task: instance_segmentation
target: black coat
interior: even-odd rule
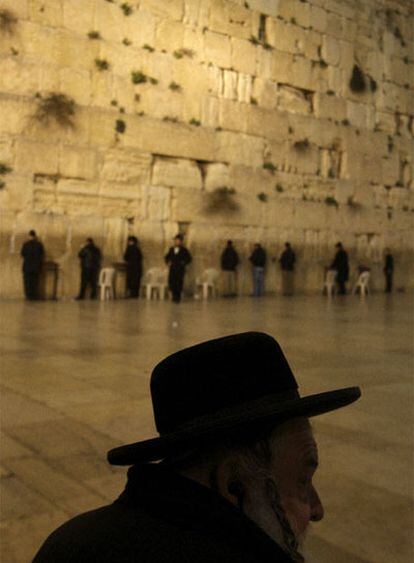
[[[131,468],[128,473],[128,482],[125,490],[118,500],[112,504],[76,517],[51,534],[36,556],[33,563],[241,563],[289,563],[293,560],[264,532],[238,509],[212,490],[172,472],[161,465],[148,464]]]
[[[285,271],[293,271],[296,258],[294,251],[290,248],[286,248],[282,253],[279,261],[281,266],[281,269]]]
[[[392,255],[391,254],[387,254],[385,257],[385,261],[384,272],[390,274],[388,273],[392,273],[394,269],[394,260]]]
[[[262,267],[264,268],[266,264],[266,251],[261,247],[259,247],[254,249],[249,259],[253,266],[256,267]]]
[[[44,257],[44,248],[41,242],[35,239],[30,239],[23,244],[21,251],[21,255],[23,258],[23,272],[28,274],[29,273],[40,273]]]
[[[235,271],[239,262],[239,257],[237,251],[231,246],[226,246],[222,253],[221,258],[221,266],[222,270],[227,271]]]
[[[171,247],[165,257],[165,262],[170,266],[170,270],[180,274],[184,274],[186,266],[192,261],[192,257],[190,253],[187,248],[182,246],[177,248],[180,250],[175,254],[174,247]]]
[[[346,251],[342,249],[339,249],[336,254],[334,260],[329,268],[337,271],[337,282],[344,282],[348,281],[349,277],[349,271],[348,256]]]
[[[99,270],[101,261],[101,251],[97,246],[92,243],[88,243],[79,251],[78,256],[81,262],[81,268],[84,269],[95,270]]]
[[[139,278],[142,274],[142,253],[140,249],[137,245],[128,245],[125,251],[124,256],[124,261],[125,259],[128,274],[137,275]]]

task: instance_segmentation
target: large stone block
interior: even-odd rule
[[[326,63],[330,65],[337,66],[340,61],[341,53],[340,42],[333,37],[326,34],[323,38],[321,54]]]
[[[97,30],[105,41],[115,41],[119,43],[125,37],[122,22],[122,15],[119,7],[117,4],[109,2],[95,2],[95,10],[93,22],[93,26],[88,31]],[[125,18],[125,20],[130,20],[130,18]],[[134,19],[137,17],[134,13]]]
[[[275,17],[279,15],[279,0],[250,0],[248,4],[251,9],[256,11],[260,13]]]
[[[205,34],[205,43],[204,45],[206,62],[207,61],[222,68],[230,68],[231,64],[231,45],[230,38],[226,36],[213,32],[207,31]]]
[[[277,105],[278,101],[278,84],[272,81],[256,77],[253,83],[253,89],[252,93],[254,100],[255,98],[260,106],[266,109],[275,109]]]
[[[40,77],[40,67],[32,64],[23,64],[12,58],[4,58],[0,60],[0,88],[2,92],[20,95],[30,95],[34,96],[39,89]]]
[[[223,75],[224,85],[223,94],[224,98],[232,100],[236,100],[238,96],[237,95],[238,74],[236,72],[228,70],[224,70]]]
[[[86,147],[81,148],[62,145],[60,149],[58,171],[59,175],[80,179],[88,179],[88,180],[96,178],[97,172],[97,155],[96,151],[85,148]]]
[[[81,33],[86,34],[95,28],[93,26],[94,22],[94,3],[90,2],[85,2],[82,0],[65,0],[63,3],[63,23],[64,27],[76,33]]]
[[[279,0],[279,13],[283,18],[284,20],[289,21],[298,25],[306,28],[310,26],[310,4],[301,2],[298,0]]]
[[[100,172],[100,178],[105,182],[109,183],[113,182],[122,183],[127,183],[139,185],[148,184],[150,179],[151,161],[151,155],[137,150],[132,150],[116,148],[104,152],[103,157],[103,163]]]
[[[19,139],[16,144],[16,159],[15,163],[16,171],[20,173],[25,172],[36,174],[57,174],[58,170],[58,160],[59,146],[54,143],[43,143],[27,141],[23,139]]]
[[[266,110],[256,106],[249,106],[246,112],[247,128],[247,132],[252,135],[256,135],[265,139],[286,139],[288,132],[288,120],[285,113]]]
[[[237,71],[248,74],[254,75],[256,70],[256,47],[249,41],[233,37],[231,39],[231,57],[232,67]]]
[[[180,21],[182,20],[184,13],[184,4],[183,0],[163,0],[163,2],[159,2],[159,0],[142,0],[140,3],[140,9],[148,11],[159,17],[164,18]]]
[[[347,117],[347,109],[346,100],[332,95],[315,94],[314,101],[314,106],[315,116],[319,118],[323,118],[341,121]]]
[[[188,188],[201,189],[202,185],[202,177],[200,168],[196,162],[184,159],[178,159],[162,157],[156,157],[153,164],[151,184],[158,186],[170,186]]]
[[[280,85],[278,92],[278,110],[296,113],[309,114],[312,112],[312,97],[307,93],[302,90],[288,86]]]
[[[156,27],[157,17],[152,13],[141,8],[139,11],[135,9],[132,15],[123,19],[123,25],[121,29],[123,35],[122,39],[129,39],[132,43],[132,47],[141,47],[144,45],[154,46],[156,39]],[[118,27],[119,25],[119,17],[118,19]]]
[[[231,35],[231,27],[230,10],[234,9],[236,10],[239,8],[235,5],[229,6],[227,0],[210,0],[210,6],[208,27],[211,31],[219,33],[225,35]]]
[[[368,116],[367,107],[365,104],[353,102],[349,100],[346,102],[347,110],[347,118],[353,126],[363,128],[367,126],[367,114]]]
[[[171,206],[172,190],[166,187],[152,186],[148,186],[146,191],[147,219],[152,220],[168,220],[171,215]]]
[[[205,175],[204,182],[205,189],[211,191],[218,188],[223,187],[231,187],[231,180],[230,169],[228,165],[223,163],[209,163],[205,165],[204,170]]]
[[[63,8],[61,0],[29,0],[28,5],[29,17],[31,20],[41,24],[55,27],[59,27],[62,25],[63,15]]]
[[[219,102],[219,115],[218,120],[219,126],[223,129],[233,131],[246,132],[247,128],[246,117],[247,113],[245,104],[241,104],[232,100],[221,99]]]
[[[61,90],[68,96],[74,99],[78,104],[86,106],[90,104],[91,98],[91,80],[90,73],[85,70],[80,70],[72,68],[65,68],[60,71]]]
[[[184,33],[184,27],[181,22],[164,19],[157,23],[155,39],[155,47],[160,50],[177,51],[183,47]]]
[[[254,167],[258,167],[263,164],[264,144],[264,139],[247,135],[223,131],[218,133],[215,138],[215,160],[232,163],[247,164]]]
[[[174,123],[164,122],[147,118],[137,117],[129,120],[129,124],[123,138],[123,142],[126,146],[139,148],[145,151],[161,155],[195,159],[208,161],[214,160],[215,148],[215,137],[212,131],[200,127]]]
[[[310,27],[318,32],[325,33],[327,28],[327,12],[322,8],[316,5],[310,5],[309,21]]]

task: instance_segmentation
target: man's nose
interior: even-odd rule
[[[324,509],[321,500],[316,490],[313,486],[312,488],[310,500],[311,512],[310,521],[319,521],[323,519],[324,515]]]

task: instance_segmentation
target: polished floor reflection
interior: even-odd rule
[[[398,294],[390,296],[375,295],[363,300],[350,296],[329,301],[321,297],[273,298],[183,302],[180,306],[167,302],[80,302],[38,303],[8,302],[0,303],[2,351],[1,493],[1,561],[8,563],[27,563],[47,534],[70,516],[113,500],[123,487],[125,470],[110,468],[104,459],[108,448],[154,435],[148,385],[152,366],[166,355],[185,346],[217,336],[247,330],[261,330],[273,334],[282,345],[305,394],[354,384],[362,386],[363,399],[349,408],[314,419],[314,427],[319,444],[321,463],[316,482],[325,505],[325,519],[313,526],[308,539],[309,561],[321,563],[342,562],[408,563],[413,560],[413,465],[412,461],[413,425],[413,303],[411,295]]]

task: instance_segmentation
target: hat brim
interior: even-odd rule
[[[107,457],[110,464],[115,465],[130,465],[141,462],[147,462],[160,460],[170,455],[179,453],[200,444],[236,431],[241,431],[245,429],[250,432],[269,425],[276,425],[292,418],[301,417],[311,417],[332,411],[350,404],[357,400],[361,395],[360,387],[350,387],[308,396],[295,398],[281,402],[279,395],[270,395],[257,400],[195,419],[192,423],[182,427],[174,432],[155,438],[118,447],[109,451]]]

